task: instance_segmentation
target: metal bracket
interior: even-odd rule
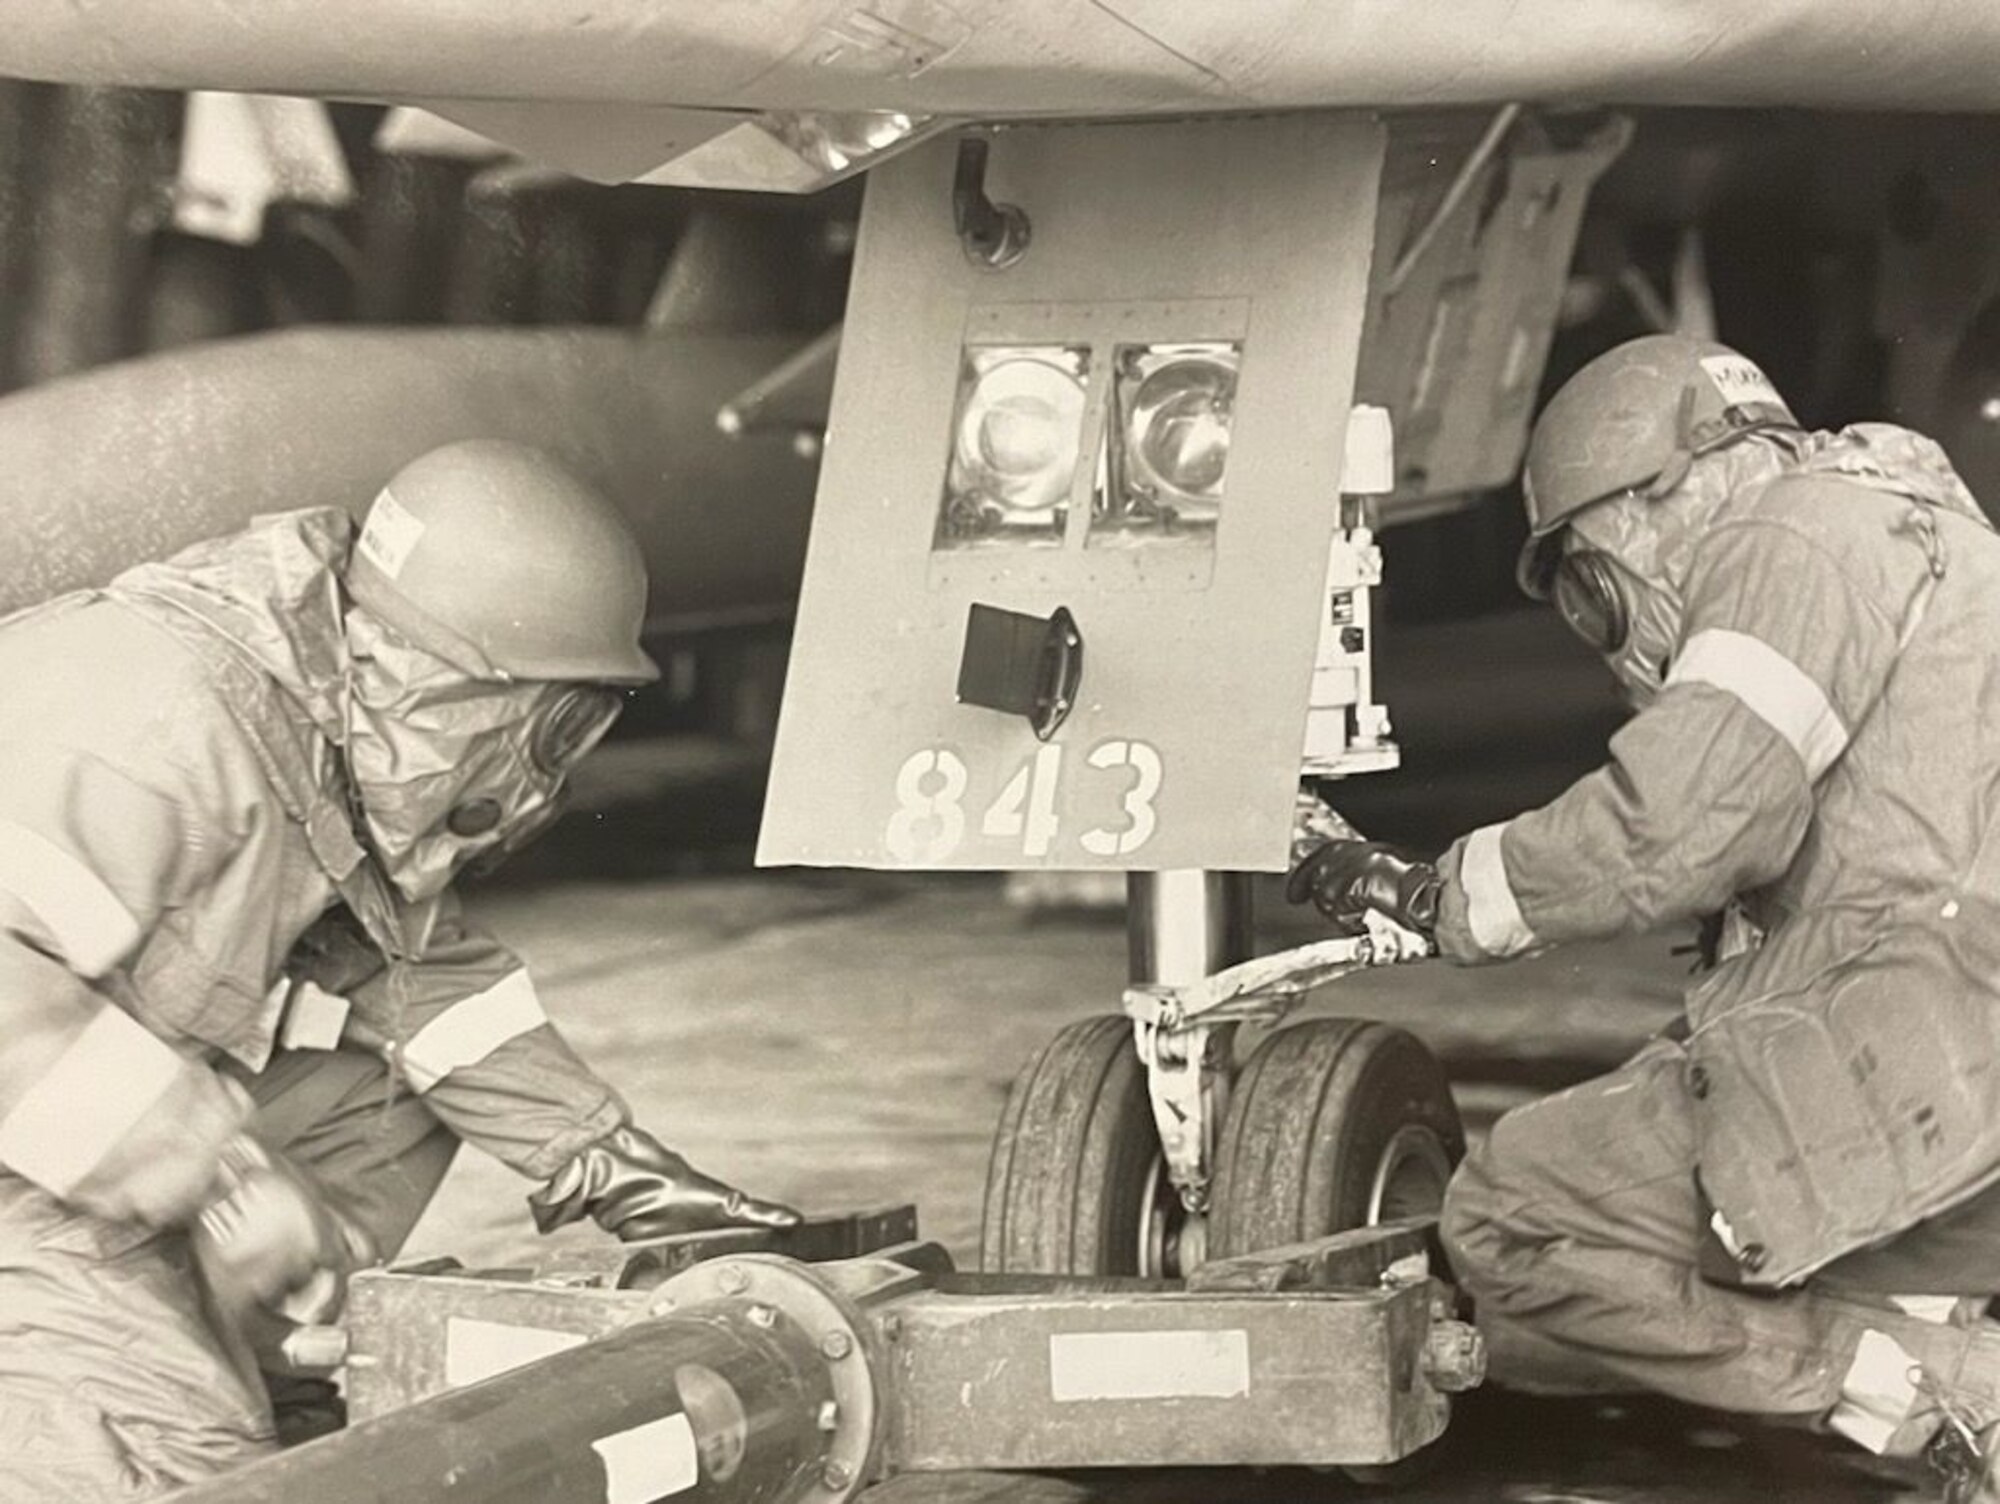
[[[543,1282],[619,1290],[648,1290],[702,1262],[735,1254],[772,1253],[809,1263],[853,1259],[918,1240],[918,1220],[915,1206],[907,1204],[855,1213],[811,1218],[786,1232],[741,1228],[690,1234],[672,1234],[635,1243],[585,1243],[553,1250],[540,1263],[534,1276]]]
[[[1027,215],[1017,205],[993,202],[985,192],[985,174],[990,144],[984,136],[970,135],[960,140],[953,186],[953,211],[955,228],[967,258],[975,264],[993,270],[1002,270],[1014,264],[1024,255],[1032,233]]]
[[[1229,1075],[1224,1067],[1234,1026],[1173,1028],[1135,1019],[1135,1045],[1148,1073],[1149,1098],[1169,1178],[1187,1211],[1199,1214],[1208,1210],[1217,1134],[1226,1104]],[[1199,1262],[1183,1253],[1183,1268]]]

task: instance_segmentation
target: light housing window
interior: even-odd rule
[[[953,120],[894,111],[772,111],[742,120],[694,146],[636,180],[651,185],[809,194],[868,168],[948,128]]]
[[[1060,546],[1064,539],[1070,495],[1081,455],[1090,361],[1089,347],[1077,345],[968,346],[963,353],[952,425],[951,455],[933,543],[940,550],[993,546]]]
[[[1179,542],[1211,546],[1222,508],[1241,351],[1240,341],[1207,341],[1120,345],[1115,352],[1111,418],[1107,434],[1107,452],[1094,505],[1089,540],[1092,546],[1137,546]]]

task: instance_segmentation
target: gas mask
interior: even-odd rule
[[[1630,707],[1643,710],[1662,688],[1680,632],[1683,605],[1677,591],[1670,585],[1642,580],[1608,551],[1592,546],[1574,524],[1564,538],[1564,550],[1554,569],[1550,587],[1552,600],[1570,628],[1605,659]]]
[[[1661,497],[1637,490],[1608,498],[1577,513],[1562,532],[1560,553],[1547,580],[1547,592],[1573,631],[1604,658],[1632,709],[1643,710],[1660,692],[1680,641],[1684,615],[1683,588],[1697,545],[1726,510],[1731,499],[1774,478],[1795,459],[1798,442],[1775,434],[1759,434],[1696,458],[1680,483]]]
[[[623,691],[594,684],[475,681],[358,610],[348,613],[347,763],[368,842],[385,873],[404,897],[415,903],[436,895],[464,868],[488,869],[537,836],[560,814],[566,776],[609,729],[623,705]]]

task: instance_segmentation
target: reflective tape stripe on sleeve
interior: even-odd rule
[[[59,1197],[67,1197],[166,1094],[188,1063],[143,1026],[116,1006],[104,1006],[0,1121],[0,1162]]]
[[[416,1033],[401,1050],[403,1069],[417,1092],[427,1092],[452,1071],[481,1062],[501,1046],[548,1021],[527,971],[518,968],[488,988],[453,1004]]]
[[[1732,695],[1794,748],[1804,764],[1809,783],[1817,780],[1845,749],[1849,736],[1823,689],[1785,655],[1753,635],[1713,627],[1696,633],[1677,656],[1666,683],[1703,683]]]
[[[137,920],[106,882],[75,856],[37,832],[11,822],[0,822],[0,888],[16,897],[42,923],[70,969],[89,979],[106,973],[136,945],[140,932]]]
[[[1533,947],[1537,939],[1523,918],[1505,872],[1501,846],[1504,823],[1478,828],[1466,839],[1459,878],[1467,899],[1467,923],[1475,942],[1486,955],[1497,957],[1513,956]]]

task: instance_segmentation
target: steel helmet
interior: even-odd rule
[[[420,456],[395,473],[370,506],[345,576],[355,602],[423,648],[479,678],[635,683],[656,680],[659,669],[639,646],[646,613],[647,574],[639,546],[624,521],[604,497],[542,450],[509,441],[480,439],[451,443]]]
[[[1799,423],[1763,371],[1751,359],[1717,342],[1672,333],[1635,338],[1599,355],[1576,372],[1547,403],[1530,436],[1523,483],[1531,535],[1522,553],[1517,577],[1528,594],[1545,598],[1554,545],[1550,537],[1579,511],[1606,498],[1633,493],[1662,498],[1681,484],[1695,458],[1762,429],[1798,429]]]

